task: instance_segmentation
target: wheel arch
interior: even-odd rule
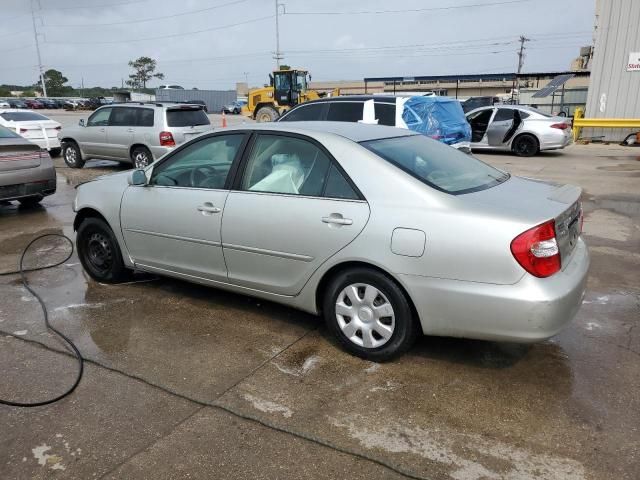
[[[105,216],[101,214],[98,210],[90,207],[84,207],[79,210],[76,214],[73,224],[73,230],[77,231],[83,221],[88,218],[97,218],[103,221],[109,226],[109,223]]]
[[[154,160],[155,160],[153,153],[147,144],[139,143],[140,142],[132,144],[129,148],[129,158],[132,159],[132,155],[134,150],[139,147],[146,149],[150,154],[153,161]]]
[[[411,308],[413,314],[418,321],[417,323],[421,326],[421,320],[417,309],[411,296],[408,291],[400,281],[393,275],[381,267],[365,261],[352,260],[342,262],[332,266],[324,273],[317,284],[315,291],[315,309],[320,315],[322,312],[322,300],[330,283],[336,276],[345,271],[356,268],[364,268],[376,271],[384,275],[396,284],[404,294]]]
[[[540,151],[541,142],[540,139],[537,134],[532,131],[527,130],[525,131],[521,131],[514,135],[512,139],[511,138],[510,147],[512,148],[518,138],[522,137],[524,135],[532,136],[536,141],[538,145],[538,151]]]

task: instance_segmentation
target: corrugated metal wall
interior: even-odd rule
[[[597,2],[598,21],[594,54],[591,69],[591,76],[585,117],[592,118],[640,118],[640,71],[626,71],[630,52],[640,52],[640,0],[605,0]],[[604,136],[608,140],[621,140],[633,130],[611,129],[584,129],[583,136]]]
[[[237,94],[235,90],[220,91],[212,90],[191,90],[169,89],[156,89],[156,100],[159,101],[186,102],[200,100],[206,103],[208,111],[212,113],[219,113],[224,105],[231,103],[237,99]]]

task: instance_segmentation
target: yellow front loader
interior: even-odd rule
[[[265,122],[274,121],[295,105],[327,96],[307,88],[311,77],[307,70],[291,68],[287,66],[281,66],[279,70],[275,70],[270,76],[270,86],[251,90],[248,95],[247,104],[241,113],[254,119],[258,122]],[[340,95],[337,89],[328,95],[332,96]]]

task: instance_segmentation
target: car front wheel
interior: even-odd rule
[[[323,314],[328,327],[346,350],[360,357],[374,361],[385,361],[394,358],[407,350],[415,341],[418,331],[411,307],[405,294],[395,282],[382,273],[371,269],[360,268],[345,271],[339,274],[330,282],[323,300]]]
[[[96,281],[106,283],[117,283],[128,279],[132,272],[125,267],[118,243],[112,230],[106,222],[99,218],[91,217],[84,219],[77,230],[76,244],[79,258],[86,272]]]

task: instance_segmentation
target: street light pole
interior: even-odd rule
[[[284,59],[280,51],[279,30],[279,17],[280,7],[282,7],[285,12],[285,5],[277,1],[279,0],[274,0],[275,4],[275,14],[276,36],[276,49],[275,53],[273,57],[276,61],[278,71],[280,67],[280,60]]]
[[[31,0],[30,2],[32,21],[34,35],[38,61],[39,74],[43,93],[43,95],[46,99],[47,96],[46,85],[45,85],[43,68],[40,51],[38,34],[37,32],[35,19],[34,6],[33,7],[34,0]]]

